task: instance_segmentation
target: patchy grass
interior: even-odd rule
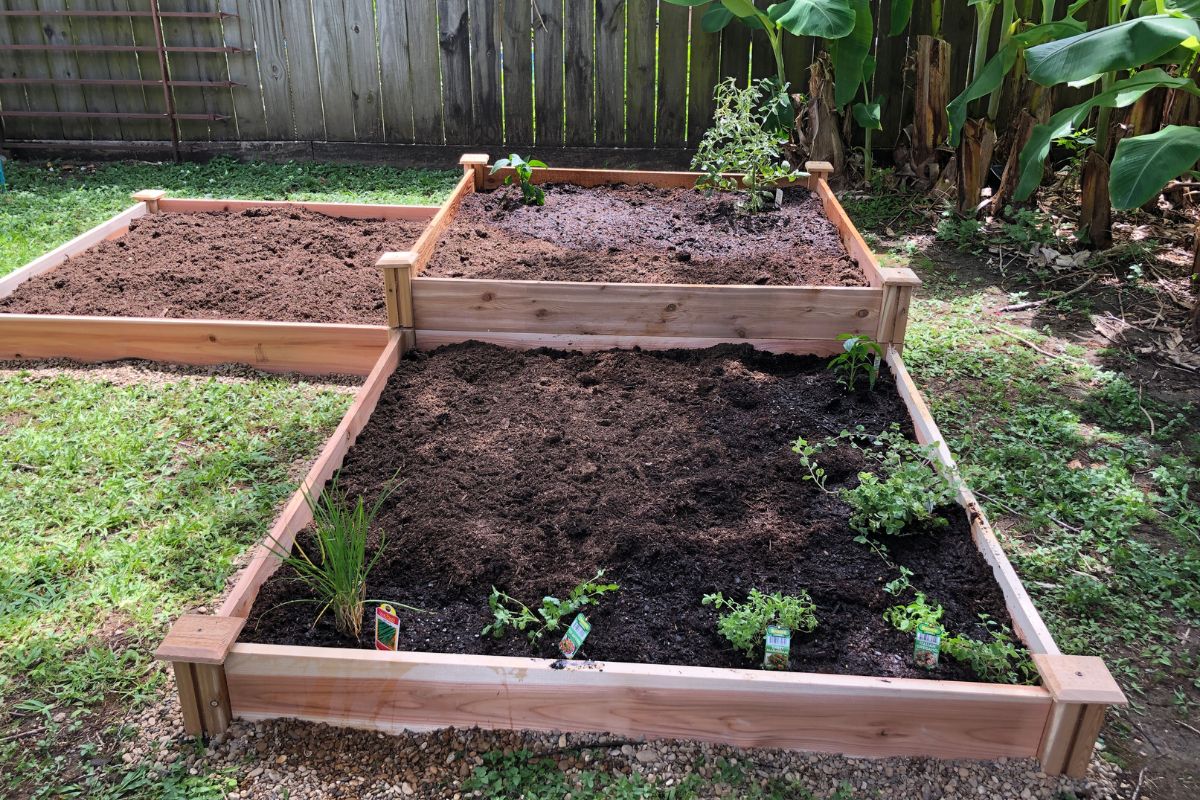
[[[229,159],[219,159],[203,164],[116,162],[87,165],[10,161],[5,168],[10,190],[0,194],[0,275],[6,274],[132,205],[130,194],[143,188],[164,189],[178,196],[339,201],[410,204],[438,204],[447,196],[459,174],[455,172],[299,162],[280,164],[256,163],[242,164]]]
[[[6,532],[0,541],[0,683],[0,792],[43,785],[47,794],[66,794],[74,781],[86,796],[102,796],[116,785],[134,782],[111,796],[137,796],[138,768],[111,773],[88,740],[120,741],[120,729],[105,725],[105,707],[127,709],[157,695],[164,675],[148,658],[166,625],[184,609],[212,598],[222,589],[237,556],[267,528],[280,502],[295,488],[288,465],[310,460],[351,402],[350,394],[281,379],[241,380],[182,378],[155,385],[117,385],[72,374],[46,377],[19,372],[0,378],[0,515]],[[45,730],[35,737],[6,738],[39,727]],[[197,779],[184,773],[176,776],[181,786]]]

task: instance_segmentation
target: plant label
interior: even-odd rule
[[[789,663],[791,633],[788,628],[777,626],[767,626],[765,634],[765,642],[763,668],[770,670],[787,670]]]
[[[564,635],[558,646],[561,653],[568,659],[573,659],[591,630],[591,625],[581,612],[576,617]]]
[[[927,623],[923,623],[917,626],[914,653],[914,661],[917,665],[931,670],[938,665],[941,639],[944,633],[940,625]]]
[[[375,649],[386,651],[396,651],[398,647],[398,637],[399,619],[393,607],[387,604],[382,604],[377,607],[375,618]]]

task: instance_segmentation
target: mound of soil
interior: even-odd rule
[[[588,188],[571,185],[547,185],[545,207],[522,206],[518,189],[511,186],[466,197],[456,218],[439,243],[434,257],[423,274],[444,277],[650,283],[866,286],[863,270],[848,254],[817,196],[802,188],[786,190],[782,209],[753,214],[738,212],[733,194],[706,195],[694,189],[665,189],[642,185],[622,185]]]
[[[814,486],[790,447],[797,435],[815,440],[858,424],[873,432],[897,422],[911,433],[906,412],[888,375],[875,391],[845,395],[818,358],[768,355],[746,346],[725,345],[701,351],[571,353],[543,350],[522,352],[470,342],[403,359],[341,472],[341,486],[371,503],[394,477],[401,481],[373,526],[371,550],[387,541],[369,580],[367,598],[401,601],[434,613],[401,612],[401,650],[557,657],[553,636],[536,648],[518,633],[499,639],[479,635],[491,618],[487,599],[493,586],[535,607],[546,594],[562,597],[601,568],[621,589],[587,612],[594,628],[582,651],[592,659],[729,667],[755,667],[716,633],[714,609],[700,605],[703,594],[720,591],[741,601],[752,587],[767,592],[808,590],[817,606],[818,628],[793,640],[792,669],[866,675],[974,679],[969,669],[946,658],[933,673],[911,666],[913,639],[884,623],[882,613],[897,602],[882,586],[898,575],[866,546],[854,543],[846,503]],[[946,523],[888,541],[893,559],[913,570],[913,584],[945,607],[944,624],[952,631],[985,638],[978,614],[1007,622],[1002,593],[974,545],[961,508],[943,508]],[[358,644],[340,637],[328,616],[312,627],[315,607],[279,604],[306,595],[285,567],[262,588],[243,638],[250,641],[322,646],[373,646],[370,623]],[[821,454],[830,490],[854,484],[867,460],[848,445]]]
[[[96,245],[54,269],[22,284],[12,295],[0,301],[0,312],[23,313],[382,324],[386,323],[383,280],[375,264],[382,252],[409,249],[424,228],[425,222],[336,218],[298,209],[254,208],[241,212],[167,213],[148,215],[132,222],[127,235]]]

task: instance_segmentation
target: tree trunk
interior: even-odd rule
[[[822,53],[812,64],[809,83],[809,100],[806,115],[807,128],[808,160],[827,161],[833,165],[835,174],[841,174],[844,167],[844,149],[838,126],[833,95],[833,83],[828,57]]]
[[[912,160],[916,174],[922,174],[922,167],[949,136],[949,122],[946,110],[949,100],[951,47],[948,42],[921,34],[917,39],[917,48],[914,93],[914,133],[912,145]]]
[[[1194,227],[1193,242],[1193,269],[1191,279],[1192,290],[1195,297],[1191,319],[1191,335],[1195,341],[1200,342],[1200,222]]]
[[[1001,179],[1000,185],[993,197],[991,205],[993,213],[998,213],[1010,200],[1019,181],[1020,169],[1020,155],[1021,151],[1029,139],[1033,127],[1037,124],[1037,120],[1027,111],[1022,108],[1014,126],[1014,134],[1010,142],[1008,156]]]
[[[986,119],[967,120],[963,130],[958,155],[958,213],[964,216],[973,216],[978,213],[982,190],[986,182],[996,141],[995,130]]]
[[[1079,226],[1079,239],[1089,244],[1096,250],[1106,250],[1112,246],[1111,227],[1111,207],[1109,191],[1109,166],[1107,160],[1095,150],[1090,150],[1085,158],[1081,175],[1081,185],[1082,205]]]

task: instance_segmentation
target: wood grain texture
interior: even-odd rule
[[[236,116],[231,90],[227,87],[191,87],[190,93],[199,95],[203,106],[208,113],[224,116],[226,120],[215,120],[209,123],[209,137],[210,141],[237,140]],[[212,52],[198,55],[196,60],[197,80],[208,82],[228,82],[227,53]],[[216,19],[192,19],[190,27],[193,41],[198,47],[223,47],[223,35],[220,21]],[[184,8],[189,11],[209,13],[214,10],[215,3],[211,0],[183,0]]]
[[[349,54],[347,42],[347,19],[343,0],[332,2],[317,0],[312,5],[317,64],[320,77],[320,97],[325,119],[325,138],[332,141],[355,141],[355,113],[349,71]],[[355,53],[355,60],[364,58],[365,54]]]
[[[659,32],[656,145],[660,147],[682,146],[686,137],[686,124],[689,21],[692,9],[667,3],[660,3],[659,10],[660,19]]]
[[[691,31],[691,49],[689,67],[687,138],[688,146],[695,147],[711,124],[715,107],[714,89],[720,78],[721,34],[704,32],[699,24],[693,24]]]
[[[247,616],[261,586],[280,565],[277,551],[290,549],[296,534],[313,519],[304,493],[318,491],[341,465],[347,452],[367,423],[390,376],[394,371],[405,348],[400,332],[383,330],[386,344],[377,340],[378,346],[374,349],[370,370],[353,403],[311,467],[300,486],[292,496],[263,541],[256,547],[248,564],[241,571],[232,590],[219,609],[218,616],[243,618]]]
[[[501,3],[496,0],[468,0],[468,25],[471,51],[470,58],[472,118],[473,122],[471,142],[498,143],[502,140],[502,114],[500,64],[501,46],[500,33],[502,26]]]
[[[257,49],[255,44],[254,17],[250,0],[219,0],[217,10],[239,16],[223,20],[221,26],[225,45],[245,51],[241,53],[231,53],[227,55],[228,75],[230,81],[241,85],[232,88],[233,105],[236,116],[237,139],[266,139],[268,131],[264,111],[264,100],[256,60]]]
[[[186,614],[177,620],[155,652],[156,660],[210,664],[221,664],[244,627],[246,619],[235,617],[193,614]]]
[[[516,349],[530,349],[542,347],[590,352],[619,348],[624,349],[640,348],[646,350],[689,349],[703,349],[725,343],[729,340],[718,338],[553,334],[511,333],[475,330],[449,331],[420,329],[415,331],[415,347],[426,350],[445,345],[473,340]],[[737,341],[768,352],[804,355],[831,356],[843,351],[842,342],[833,340],[777,339],[749,339]]]
[[[467,0],[437,0],[439,45],[440,51],[443,119],[446,144],[465,144],[473,141],[471,70],[469,47],[469,22]],[[426,30],[421,35],[429,35]]]
[[[626,114],[627,123],[626,142],[629,146],[649,146],[653,144],[655,131],[655,111],[657,4],[656,0],[627,0],[627,67],[625,76]]]
[[[374,0],[345,0],[345,33],[348,58],[351,103],[353,111],[355,141],[369,142],[384,140],[381,101],[381,80]]]
[[[506,144],[515,147],[532,145],[534,141],[533,98],[532,19],[532,4],[523,0],[506,0],[503,5],[501,34],[504,107],[504,139]]]
[[[239,13],[248,16],[253,25],[255,54],[261,86],[266,128],[264,138],[278,140],[292,139],[297,135],[292,117],[291,90],[283,22],[277,0],[240,0]]]
[[[954,459],[924,400],[912,379],[899,353],[894,349],[889,349],[886,360],[896,381],[898,391],[908,410],[914,425],[917,441],[924,445],[936,445],[934,452],[942,466],[958,481],[958,501],[967,513],[976,546],[992,568],[994,576],[1004,595],[1007,609],[1012,619],[1015,631],[1032,653],[1058,655],[1060,651],[1003,550],[990,525],[983,509],[959,475]]]
[[[849,254],[861,266],[871,286],[881,286],[883,281],[878,260],[859,232],[830,188],[827,181],[822,178],[817,181],[817,193],[822,202],[826,215],[838,230],[841,239]]]
[[[50,74],[44,54],[11,52],[0,63],[0,77],[10,78],[33,77],[57,77]],[[39,135],[56,138],[64,135],[60,121],[52,119],[40,127],[30,118],[0,116],[0,123],[5,139],[21,139],[34,138]],[[23,23],[26,18],[16,17],[0,18],[0,47],[16,44],[37,44],[44,43],[39,32],[34,40]],[[0,89],[0,108],[12,111],[31,111],[24,86],[15,84],[1,84]],[[12,0],[12,10],[19,10],[18,0]],[[82,110],[83,102],[80,97],[79,108],[66,110]],[[32,61],[31,56],[37,56],[41,61]],[[82,138],[88,138],[85,126]],[[56,110],[58,104],[45,110]]]
[[[719,286],[486,280],[418,277],[413,280],[416,327],[431,330],[477,330],[494,332],[715,338],[730,341],[753,339],[834,339],[841,333],[875,333],[883,293],[877,289],[846,287]]]
[[[94,17],[74,17],[66,27],[72,43],[77,45],[104,44],[111,35],[111,20]],[[118,54],[116,58],[111,58],[109,53],[78,51],[75,55],[80,79],[110,79],[115,77],[110,68],[110,64],[126,56]],[[108,85],[91,85],[81,87],[87,111],[109,113],[118,111],[115,87]],[[123,139],[122,121],[115,117],[94,117],[89,121],[93,139]],[[70,10],[85,11],[103,10],[97,0],[70,0]],[[182,78],[195,68],[195,58],[184,58],[189,54],[180,54]],[[38,25],[40,20],[34,18],[26,20],[29,24]],[[44,59],[43,55],[37,53],[37,58]],[[196,138],[207,138],[207,128],[204,136]],[[28,95],[31,91],[31,87],[26,89]]]
[[[408,653],[236,644],[225,663],[233,714],[248,720],[288,717],[394,732],[455,726],[512,729],[604,732],[616,735],[697,739],[748,747],[771,747],[845,753],[856,756],[929,755],[952,758],[1024,757],[1034,755],[1050,706],[1046,691],[1033,687],[615,663],[569,663],[555,670],[547,660],[478,656]]]
[[[410,37],[406,9],[407,3],[397,1],[378,4],[379,61],[381,89],[381,108],[386,142],[414,142],[412,87],[410,80]]]
[[[326,136],[315,43],[311,0],[274,0],[278,5],[286,42],[287,64],[291,80],[291,103],[296,137],[302,140],[325,140]]]
[[[130,358],[161,362],[200,365],[242,363],[267,372],[297,372],[305,374],[367,374],[387,336],[387,329],[382,326],[204,320],[197,320],[9,314],[0,314],[0,359],[68,358],[85,362],[101,362]]]
[[[565,72],[564,81],[566,144],[581,146],[591,145],[594,141],[594,79],[595,59],[594,46],[595,26],[593,2],[577,2],[565,3],[564,32]]]
[[[532,0],[532,21],[534,33],[534,64],[535,76],[534,99],[536,118],[535,136],[538,146],[559,146],[565,142],[564,90],[563,74],[564,64],[564,25],[562,4],[551,0]]]
[[[625,100],[626,0],[596,0],[596,100],[596,141],[601,144],[620,145],[625,142]]]
[[[437,9],[436,0],[405,0],[408,32],[410,83],[412,91],[412,107],[415,141],[438,143],[444,143],[443,122],[442,89],[440,79],[440,38],[432,36],[431,32],[437,30]],[[413,36],[414,31],[423,34]]]
[[[211,199],[165,198],[159,201],[159,211],[177,213],[193,213],[219,211],[238,212],[257,207],[278,208],[297,208],[336,217],[363,219],[431,220],[439,210],[438,206],[371,204],[309,201],[282,201]]]
[[[7,297],[22,283],[59,265],[70,256],[77,254],[100,242],[121,236],[128,230],[129,222],[147,214],[147,206],[140,202],[27,264],[11,273],[0,278],[0,298]]]
[[[475,190],[475,177],[474,170],[468,168],[453,190],[447,200],[437,211],[429,225],[413,245],[412,249],[419,255],[413,267],[413,276],[417,276],[432,257],[438,240],[443,232],[453,221],[464,198]]]

